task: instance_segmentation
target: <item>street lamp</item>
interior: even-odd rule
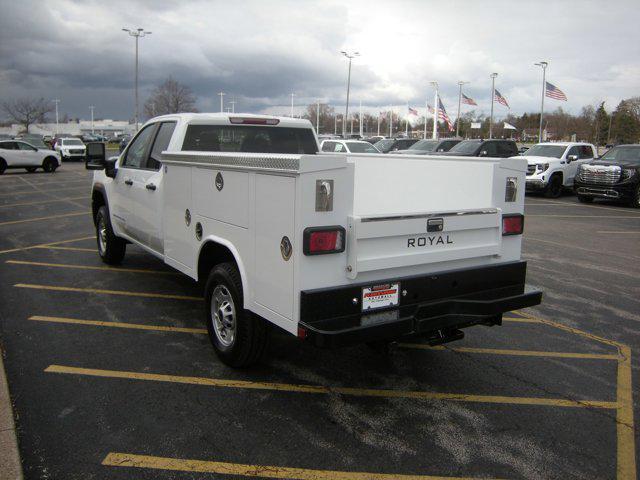
[[[319,134],[320,132],[319,128],[320,116],[320,101],[321,100],[317,99],[317,103],[316,120],[316,133]]]
[[[462,86],[469,83],[471,83],[467,81],[460,81],[458,82],[459,88],[459,93],[458,108],[456,124],[456,137],[459,137],[460,114],[461,108]]]
[[[546,69],[549,62],[543,61],[533,64],[536,66],[541,66],[543,73],[542,84],[541,107],[540,115],[539,134],[539,143],[543,142],[542,141],[542,133],[544,105],[544,101],[546,90]]]
[[[341,51],[340,53],[344,55],[349,61],[348,66],[348,71],[347,92],[345,114],[344,119],[348,119],[349,102],[350,88],[350,83],[351,69],[352,59],[356,57],[360,56],[359,52],[355,52]],[[346,121],[343,121],[342,127],[343,133],[343,138],[346,138]]]
[[[492,80],[492,85],[491,106],[490,120],[489,129],[489,139],[493,139],[492,138],[493,118],[494,114],[495,88],[495,79],[498,75],[499,74],[494,72],[490,76]]]
[[[437,141],[437,134],[438,136],[437,127],[439,108],[439,102],[438,81],[432,81],[428,83],[430,83],[435,89],[434,103],[433,110],[434,111],[433,116],[433,120],[434,118],[433,124],[432,139]],[[425,128],[426,130],[426,125]]]
[[[294,116],[294,99],[295,93],[291,93],[290,95],[291,99],[291,106],[290,117],[293,118]]]
[[[139,113],[138,90],[138,51],[139,49],[138,44],[139,38],[150,34],[153,32],[146,31],[142,28],[138,28],[134,30],[123,28],[121,30],[126,32],[131,36],[135,38],[135,117],[136,131],[138,130],[139,120]]]
[[[56,128],[56,134],[60,133],[59,132],[59,104],[60,100],[58,99],[54,99],[53,101],[55,104],[55,108]]]
[[[235,97],[232,98],[234,99],[230,102],[229,102],[231,105],[231,113],[235,113],[235,105],[237,102],[235,101]]]
[[[92,136],[94,133],[94,106],[89,106],[89,107],[91,114],[91,130]]]
[[[219,91],[218,96],[220,96],[220,110],[221,114],[223,111],[224,113],[223,98],[225,94],[224,92],[220,92]]]

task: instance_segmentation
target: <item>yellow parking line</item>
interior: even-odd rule
[[[134,273],[141,273],[163,275],[181,275],[180,273],[173,271],[156,270],[150,269],[127,268],[100,266],[82,265],[64,264],[28,261],[16,260],[8,260],[4,263],[22,265],[37,266],[50,267],[87,270],[101,270],[117,272]]]
[[[115,322],[88,320],[61,317],[41,316],[36,315],[29,317],[29,320],[45,322],[85,325],[129,329],[144,330],[168,332],[190,333],[197,334],[207,334],[207,329],[203,328],[167,327],[169,326],[150,325]]]
[[[497,355],[541,357],[560,358],[590,359],[607,360],[618,360],[621,358],[619,355],[607,354],[583,353],[546,351],[535,351],[511,349],[492,349],[488,348],[458,347],[432,346],[421,344],[400,343],[399,346],[412,349],[437,350],[449,350],[464,353],[471,353]]]
[[[417,391],[370,389],[346,387],[330,387],[319,385],[305,385],[212,378],[157,374],[123,371],[82,368],[58,365],[50,365],[44,372],[91,376],[186,384],[227,388],[289,392],[297,393],[324,394],[336,393],[349,396],[366,397],[453,401],[464,402],[503,404],[545,406],[562,407],[616,409],[618,406],[616,402],[585,400],[573,400],[561,398],[548,398],[482,395]]]
[[[102,461],[103,466],[138,468],[196,473],[207,473],[248,477],[293,480],[449,480],[473,480],[473,477],[452,477],[425,475],[397,474],[389,474],[362,472],[321,470],[274,466],[243,464],[225,462],[172,458],[116,452],[111,452]]]
[[[47,217],[41,217],[29,219],[17,220],[5,222],[0,222],[0,226],[11,225],[31,222],[48,220],[66,217],[78,216],[83,215],[89,215],[91,212],[77,212],[73,213],[65,214],[46,216]]]
[[[618,480],[636,480],[636,474],[635,445],[634,428],[633,407],[632,375],[631,370],[631,351],[629,347],[621,345],[620,350],[622,358],[619,362],[617,376],[617,402],[618,406],[616,414],[617,432],[617,476]]]
[[[36,190],[32,190],[26,191],[26,190],[15,192],[9,192],[0,194],[0,196],[22,195],[23,194],[46,193],[63,191],[83,189],[89,190],[90,186],[89,184],[81,186],[56,189],[47,189],[46,191],[40,190],[41,191]]]
[[[29,202],[9,204],[0,204],[0,208],[24,206],[43,204],[56,203],[84,199],[88,199],[91,197],[83,196],[74,197],[58,199],[54,199],[41,201]]]
[[[96,253],[97,252],[97,248],[89,248],[71,247],[49,246],[44,245],[46,246],[37,246],[32,248],[45,249],[61,250],[74,251],[80,251]],[[127,253],[128,256],[131,253]]]
[[[522,323],[541,323],[540,321],[536,319],[526,318],[520,318],[511,317],[507,318],[503,318],[502,320],[507,322]]]
[[[27,284],[15,284],[14,287],[35,289],[40,290],[45,290],[88,293],[126,296],[155,298],[160,298],[184,300],[191,300],[202,301],[201,297],[188,296],[182,295],[166,294],[139,292],[134,292],[115,290],[97,289],[73,287],[53,286],[49,285]]]
[[[34,245],[23,247],[11,248],[13,249],[0,250],[0,254],[9,253],[20,251],[22,251],[39,248],[52,248],[52,246],[57,245],[90,239],[94,239],[96,237],[92,235],[88,236],[71,239],[54,242]]]

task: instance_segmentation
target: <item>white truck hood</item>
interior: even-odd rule
[[[520,158],[526,159],[528,163],[528,165],[532,165],[544,163],[548,163],[559,162],[561,159],[553,157],[535,156],[528,156],[524,155],[526,156],[521,156]]]

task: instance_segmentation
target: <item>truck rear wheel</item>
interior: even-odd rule
[[[113,232],[107,207],[103,205],[99,209],[96,215],[95,221],[96,229],[96,235],[99,255],[104,262],[108,264],[119,264],[124,257],[126,250],[126,241],[116,236]]]
[[[222,263],[215,266],[209,274],[204,293],[207,325],[210,340],[218,356],[223,363],[235,368],[246,367],[254,363],[260,359],[266,349],[268,341],[268,330],[266,321],[243,308],[243,294],[240,274],[235,264],[231,263]]]

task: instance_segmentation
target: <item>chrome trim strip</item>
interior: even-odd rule
[[[398,215],[374,217],[364,217],[360,219],[361,223],[382,221],[400,220],[415,219],[439,217],[447,217],[456,216],[473,215],[494,214],[498,214],[498,209],[494,208],[489,209],[473,210],[468,210],[452,212],[427,213],[408,215]]]
[[[282,172],[295,173],[299,172],[300,164],[300,155],[292,155],[260,154],[243,153],[241,157],[234,154],[230,154],[207,152],[164,152],[162,155],[162,163],[170,164],[227,168],[247,170],[273,171]]]

